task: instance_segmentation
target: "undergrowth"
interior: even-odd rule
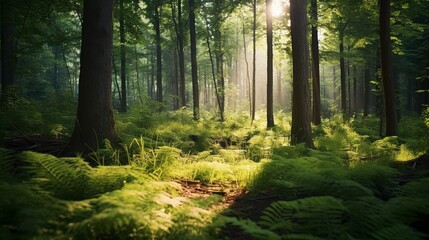
[[[107,141],[103,147],[85,157],[62,158],[27,151],[19,153],[0,148],[0,239],[424,239],[429,236],[425,225],[429,220],[429,171],[415,167],[417,159],[425,156],[429,149],[428,114],[421,118],[405,117],[401,120],[399,137],[379,138],[375,117],[356,118],[344,123],[341,116],[325,119],[321,126],[313,127],[316,149],[308,149],[304,145],[290,146],[289,141],[291,117],[281,112],[276,114],[277,126],[270,130],[265,129],[265,119],[257,118],[252,124],[248,116],[235,115],[222,122],[213,121],[211,114],[203,113],[201,121],[194,121],[189,110],[159,113],[147,107],[116,115],[117,129],[123,141],[121,148],[112,148]],[[248,193],[227,209],[213,207],[224,203],[221,196],[185,198],[179,180],[194,181],[205,185],[216,184],[233,189],[242,189]],[[69,133],[69,128],[60,121],[36,110],[34,114],[39,120],[31,124],[25,122],[19,123],[28,127],[28,132],[41,132],[59,136]],[[25,114],[16,110],[16,115],[2,116],[0,120],[11,125],[14,118]],[[240,206],[247,199],[248,206]],[[3,137],[11,132],[2,131]]]

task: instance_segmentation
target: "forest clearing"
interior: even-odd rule
[[[309,0],[244,0],[222,1],[200,0],[71,0],[10,1],[1,0],[0,191],[0,239],[262,239],[286,239],[305,240],[328,239],[428,239],[429,205],[429,24],[429,2],[424,0]]]

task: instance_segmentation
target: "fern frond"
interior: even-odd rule
[[[401,224],[397,224],[392,226],[384,228],[378,231],[373,234],[372,235],[371,239],[380,240],[401,240],[405,239],[410,240],[415,240],[426,239],[427,236],[419,232],[408,226]]]
[[[17,157],[30,164],[23,168],[33,175],[31,182],[38,184],[49,191],[53,192],[55,196],[65,199],[74,200],[84,199],[86,197],[85,188],[89,179],[89,175],[91,174],[91,169],[89,165],[80,158],[57,158],[51,155],[29,152],[23,152]]]
[[[409,197],[413,196],[414,197],[424,197],[428,198],[429,196],[429,178],[423,178],[418,180],[410,182],[403,186],[401,188],[399,191],[399,195],[402,196]]]
[[[335,198],[327,196],[321,197],[313,197],[292,201],[278,201],[273,203],[263,212],[259,222],[260,225],[268,228],[271,230],[285,234],[297,233],[298,234],[304,234],[313,233],[320,237],[334,237],[343,234],[345,229],[344,224],[347,220],[348,211],[344,206],[341,201]]]
[[[253,221],[245,219],[239,219],[232,217],[227,217],[223,216],[218,218],[217,218],[211,227],[215,228],[220,229],[229,233],[234,233],[234,238],[245,239],[254,239],[267,240],[265,239],[279,240],[282,238],[274,232],[263,228]],[[221,235],[223,233],[217,233]]]
[[[12,151],[0,148],[0,179],[4,181],[10,180],[10,178],[14,176],[16,172],[16,168],[15,163],[16,165],[16,160],[13,155]]]
[[[384,199],[388,199],[393,193],[398,184],[395,179],[399,174],[399,173],[396,169],[378,164],[365,164],[357,167],[351,170],[350,174],[350,178],[355,181],[372,190],[379,197]]]

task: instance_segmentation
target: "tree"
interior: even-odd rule
[[[12,87],[15,81],[15,75],[17,58],[16,47],[17,43],[14,37],[15,33],[16,33],[13,19],[14,15],[14,1],[2,0],[1,3],[1,61],[1,77],[2,81],[1,98],[1,102],[5,102],[11,95]]]
[[[385,107],[386,127],[386,136],[392,136],[397,135],[398,129],[397,122],[396,99],[394,82],[392,64],[391,54],[390,31],[390,15],[391,9],[390,4],[390,0],[379,0],[380,12],[379,18],[380,30],[380,43],[381,65],[381,71],[383,84],[384,98]]]
[[[119,16],[120,40],[120,49],[121,71],[121,96],[120,94],[121,100],[121,109],[120,107],[121,112],[126,112],[127,110],[127,93],[126,66],[126,60],[125,41],[126,41],[125,37],[125,33],[124,6],[124,0],[120,0],[119,2],[120,6]]]
[[[193,98],[193,116],[195,120],[199,120],[199,95],[198,80],[198,76],[197,57],[196,40],[195,19],[195,7],[194,0],[190,0],[188,1],[189,13],[189,21],[190,31],[191,53],[191,68],[192,76]]]
[[[256,11],[256,4],[257,4],[256,0],[253,0],[253,29],[252,33],[253,37],[252,41],[253,45],[253,52],[252,67],[253,65],[252,72],[252,95],[251,100],[252,98],[251,115],[251,120],[253,121],[255,120],[256,104],[256,37],[257,21],[256,16],[257,18]]]
[[[157,87],[156,96],[156,100],[160,103],[164,102],[163,101],[163,97],[162,72],[162,47],[161,42],[160,19],[160,10],[161,6],[159,6],[159,3],[155,3],[154,10],[154,15],[153,22],[155,30],[156,53],[156,89]]]
[[[318,32],[317,23],[318,19],[317,4],[317,0],[311,0],[311,18],[312,23],[311,34],[312,39],[311,44],[312,69],[313,91],[313,113],[312,118],[315,125],[321,124],[321,109],[320,86],[320,78],[319,59]]]
[[[272,17],[272,0],[266,0],[266,12],[267,34],[267,127],[270,128],[274,127],[273,92],[273,40]]]
[[[115,130],[115,125],[113,114],[111,89],[112,81],[112,57],[113,35],[113,0],[84,0],[84,4],[82,30],[82,40],[80,61],[79,94],[77,113],[74,130],[70,141],[63,153],[89,152],[95,150],[101,145],[103,140],[106,139],[114,146],[120,141]]]
[[[306,0],[290,0],[290,7],[291,30],[292,42],[293,77],[292,109],[291,143],[293,145],[304,143],[309,147],[313,148],[314,146],[311,134],[310,111],[310,103],[309,99],[310,95],[308,79],[308,56],[307,33],[307,29]]]

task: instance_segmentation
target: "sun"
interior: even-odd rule
[[[271,10],[272,12],[272,16],[275,17],[279,17],[283,15],[285,11],[285,6],[287,3],[287,1],[285,0],[272,0]]]

